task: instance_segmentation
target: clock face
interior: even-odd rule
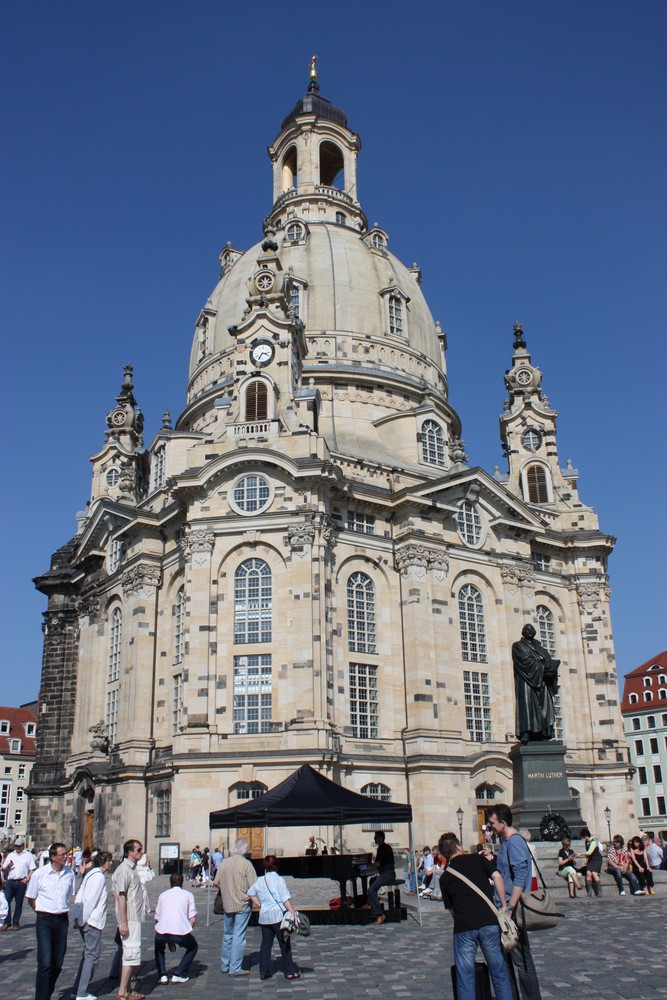
[[[274,356],[274,345],[267,341],[258,341],[251,349],[250,355],[253,362],[256,366],[261,367],[268,365],[272,360]]]

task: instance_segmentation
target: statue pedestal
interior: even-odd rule
[[[569,790],[565,765],[566,745],[556,741],[543,741],[525,744],[515,744],[509,752],[512,763],[514,788],[512,811],[514,828],[527,827],[535,840],[540,838],[540,822],[546,813],[558,813],[564,818],[571,830],[573,837],[577,837],[581,828],[585,825],[581,816],[578,799],[573,799]]]

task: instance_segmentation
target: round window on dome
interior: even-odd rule
[[[288,242],[297,242],[303,238],[304,230],[302,225],[298,223],[291,223],[286,230],[286,234]]]
[[[525,431],[522,437],[522,444],[525,449],[531,452],[536,452],[540,447],[542,443],[542,435],[536,428],[532,427]]]
[[[243,515],[253,515],[261,512],[269,507],[274,497],[274,490],[269,480],[260,475],[252,474],[243,476],[235,482],[229,496],[229,504],[234,511]]]
[[[120,472],[114,468],[109,470],[106,474],[106,482],[109,487],[113,487],[116,486],[120,478]]]

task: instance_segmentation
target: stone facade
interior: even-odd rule
[[[591,827],[601,829],[605,804],[629,817],[625,751],[616,683],[606,565],[614,540],[599,530],[596,513],[579,499],[576,469],[558,464],[555,413],[544,396],[519,326],[500,429],[509,469],[492,475],[468,464],[459,418],[448,400],[445,333],[433,319],[421,291],[421,269],[402,265],[389,251],[387,232],[368,224],[356,196],[358,138],[313,82],[270,146],[275,200],[260,243],[244,253],[228,244],[220,255],[221,279],[200,313],[194,333],[186,407],[173,428],[170,416],[146,451],[129,367],[107,425],[105,445],[93,458],[92,500],[75,536],[35,583],[49,598],[40,707],[40,737],[31,814],[41,837],[60,835],[72,816],[80,839],[93,839],[116,851],[128,834],[142,838],[156,859],[160,842],[206,842],[208,814],[278,783],[305,761],[356,791],[412,802],[418,838],[434,839],[463,807],[465,841],[477,839],[481,811],[490,797],[511,801],[514,700],[510,646],[529,620],[562,660],[561,712],[569,785]],[[280,844],[287,852],[302,849],[306,833],[286,830]],[[367,831],[342,831],[348,849],[369,844]],[[314,824],[311,831],[328,843],[339,839],[339,831]],[[397,827],[389,839],[406,844],[408,831]]]

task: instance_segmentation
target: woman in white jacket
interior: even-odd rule
[[[78,1000],[96,1000],[89,992],[89,984],[92,979],[99,961],[101,952],[102,932],[106,922],[107,901],[108,895],[105,877],[112,863],[112,854],[104,851],[93,851],[91,858],[93,866],[86,874],[75,898],[74,921],[82,936],[84,949],[73,990]]]

